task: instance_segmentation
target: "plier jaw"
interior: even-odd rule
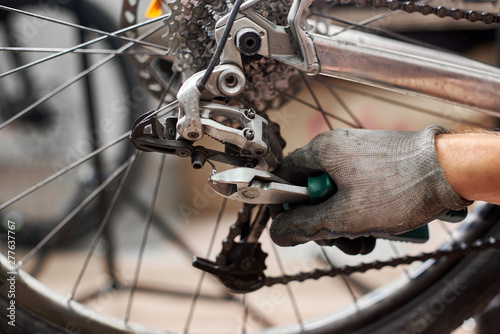
[[[293,185],[277,176],[265,171],[242,167],[243,168],[235,168],[214,174],[209,179],[209,185],[220,195],[229,199],[252,204],[278,204],[287,203],[308,202],[310,199],[309,191],[307,187]]]

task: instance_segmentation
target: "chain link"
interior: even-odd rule
[[[470,22],[482,22],[486,24],[499,23],[500,21],[500,14],[496,13],[482,12],[474,10],[465,10],[457,8],[453,8],[449,9],[443,6],[433,6],[426,4],[421,4],[410,1],[402,2],[395,0],[347,0],[348,4],[352,4],[361,7],[383,8],[387,8],[394,11],[401,10],[407,13],[419,13],[423,15],[435,15],[441,18],[450,17],[456,20],[464,19]]]

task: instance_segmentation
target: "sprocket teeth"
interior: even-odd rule
[[[167,4],[172,12],[171,16],[163,21],[167,29],[164,39],[169,49],[168,54],[174,56],[173,71],[182,72],[184,77],[188,77],[193,74],[206,68],[216,48],[215,37],[215,27],[217,20],[228,12],[233,4],[228,0],[171,0]],[[244,66],[248,89],[239,97],[239,103],[248,107],[255,107],[258,111],[263,111],[268,108],[275,107],[276,102],[284,99],[275,99],[289,86],[293,86],[293,90],[296,91],[301,88],[298,80],[291,80],[298,75],[297,71],[290,67],[269,59],[262,58],[261,60],[252,61]],[[291,0],[269,0],[260,2],[258,12],[277,24],[282,25],[286,23],[286,16],[290,7],[287,3],[291,4]]]

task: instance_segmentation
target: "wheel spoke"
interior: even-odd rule
[[[130,290],[129,297],[127,303],[127,309],[125,312],[125,323],[128,323],[132,309],[132,304],[139,279],[139,273],[141,269],[144,252],[148,238],[150,227],[151,229],[151,223],[153,220],[153,215],[155,208],[156,200],[160,186],[161,177],[163,173],[163,168],[165,164],[165,154],[162,154],[160,160],[160,164],[156,175],[155,186],[153,190],[153,196],[149,210],[145,220],[144,229],[139,250],[139,254],[137,257],[137,263],[135,267],[134,276]]]
[[[400,13],[400,11],[387,11],[376,15],[364,20],[357,23],[353,23],[353,25],[348,26],[337,32],[329,36],[336,36],[351,29],[358,27],[362,27],[373,23],[388,17],[397,14],[395,13]],[[422,0],[424,1],[419,1],[415,3],[417,4],[424,4],[430,2],[430,0]]]
[[[295,317],[298,322],[300,327],[301,327],[301,331],[304,331],[304,326],[301,314],[294,294],[289,285],[287,284],[286,283],[285,288],[291,302],[291,303]],[[274,243],[271,243],[276,259],[278,266],[279,269],[282,275],[285,275],[284,267],[280,256],[277,247]]]
[[[325,85],[325,86],[329,91],[330,93],[337,101],[342,107],[347,114],[351,117],[357,126],[357,128],[363,129],[364,128],[361,123],[361,121],[357,118],[352,110],[334,89],[333,87],[329,85]]]
[[[137,151],[133,154],[131,163],[127,166],[125,171],[116,190],[115,191],[112,199],[102,220],[89,248],[88,252],[78,276],[74,284],[71,292],[69,296],[69,300],[72,300],[84,274],[87,268],[91,258],[103,233],[104,229],[108,222],[112,211],[117,203],[118,198],[122,192],[124,185],[128,178],[131,170],[135,163],[141,151]]]
[[[187,334],[189,331],[198,299],[200,295],[203,282],[206,275],[205,270],[201,274],[197,283],[196,288],[191,301],[189,310],[184,329],[183,333]],[[209,257],[215,242],[215,238],[217,234],[223,214],[225,210],[227,199],[223,197],[223,199],[216,221],[212,235],[210,240],[208,249],[206,254],[206,258]]]
[[[311,87],[303,72],[300,72],[301,77],[303,80],[311,96],[314,100],[316,105],[315,109],[319,111],[322,115],[326,123],[330,130],[333,130],[333,127],[329,120],[318,99]]]
[[[70,53],[80,54],[83,53],[83,54],[108,55],[112,54],[115,55],[136,55],[155,56],[159,56],[163,54],[154,52],[147,50],[129,50],[120,52],[115,49],[87,49],[83,48],[81,49],[70,50]],[[25,53],[29,52],[38,53],[60,53],[68,50],[66,48],[57,48],[35,47],[16,47],[14,46],[10,47],[0,46],[0,51],[11,52],[20,52]]]
[[[360,310],[359,308],[357,296],[355,295],[354,290],[348,279],[349,278],[344,275],[340,275],[340,276],[349,292],[352,298],[353,302],[355,306],[358,311]],[[328,255],[325,250],[324,247],[319,246],[324,257],[328,264],[332,267],[334,267],[334,266]]]
[[[27,113],[40,105],[61,92],[79,80],[116,57],[117,56],[113,54],[106,57],[100,60],[93,65],[73,77],[73,78],[62,84],[50,92],[10,118],[6,121],[0,124],[0,130],[4,128]],[[141,39],[145,38],[160,29],[162,27],[159,27],[142,35],[140,38]],[[118,49],[119,53],[133,46],[133,43],[129,43]],[[4,76],[5,75],[0,75],[0,78]],[[11,71],[6,73],[13,72]]]
[[[132,38],[120,35],[125,32],[158,22],[167,18],[171,15],[168,14],[143,22],[112,32],[108,32],[74,23],[61,20],[38,14],[2,5],[0,5],[0,10],[3,10],[19,14],[36,18],[45,21],[55,23],[57,24],[74,28],[84,31],[95,33],[105,38],[114,38],[141,45],[151,47],[168,51],[168,48],[163,46]],[[96,42],[89,41],[91,45]]]
[[[246,299],[246,294],[243,294],[242,299],[243,308],[242,319],[242,323],[241,330],[242,334],[246,334],[247,332],[248,311],[248,307]]]
[[[296,101],[312,109],[322,113],[327,116],[337,120],[351,127],[356,127],[356,124],[353,123],[349,121],[343,119],[333,114],[326,111],[321,111],[316,107],[310,103],[301,99],[300,99],[293,95],[291,95],[285,92],[281,92],[279,93],[289,99]]]
[[[328,87],[330,87],[357,94],[394,105],[395,106],[401,107],[421,113],[440,118],[457,123],[464,124],[479,128],[485,128],[487,127],[483,124],[468,120],[466,120],[436,112],[413,104],[406,103],[389,98],[364,90],[357,89],[345,86],[346,85],[335,84],[329,81],[323,80],[324,81],[316,80],[314,81],[320,83]]]
[[[19,268],[29,261],[29,259],[53,237],[59,231],[72,219],[95,198],[113,181],[133,162],[132,157],[119,167],[102,183],[89,195],[72,211],[47,235],[29,252],[18,263]]]
[[[162,286],[156,286],[149,284],[147,286],[143,286],[139,281],[136,287],[136,291],[147,294],[158,295],[171,296],[183,298],[188,298],[192,297],[192,291],[183,290],[182,288],[170,289],[166,288]],[[106,294],[111,293],[118,291],[123,291],[131,289],[131,286],[125,285],[121,285],[116,287],[108,286],[103,288],[96,291],[91,292],[75,300],[76,301],[83,304],[91,301],[97,298]],[[221,296],[214,295],[208,294],[200,294],[199,298],[204,300],[216,302],[221,300]]]
[[[121,142],[130,136],[130,130],[109,143],[81,158],[70,165],[53,174],[45,179],[34,185],[28,189],[4,203],[0,207],[0,211],[30,194],[47,184],[68,172],[79,166],[85,162],[99,154],[105,150]]]
[[[379,28],[370,27],[365,24],[361,24],[329,15],[322,13],[316,12],[312,12],[311,15],[316,16],[337,22],[344,24],[352,28],[380,35],[384,35],[391,38],[402,41],[434,49],[445,50],[434,45],[429,44],[401,34],[391,31]],[[331,35],[334,36],[335,34]]]
[[[453,232],[446,223],[440,220],[437,220],[438,223],[443,230],[447,235],[450,238],[452,238],[452,234]]]

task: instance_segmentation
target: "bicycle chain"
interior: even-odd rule
[[[447,248],[411,256],[405,256],[384,261],[376,261],[369,263],[363,263],[353,266],[348,266],[334,267],[330,265],[323,269],[314,269],[308,272],[302,272],[292,275],[284,275],[273,277],[266,277],[263,286],[272,286],[278,284],[287,284],[293,281],[302,282],[306,280],[312,279],[316,280],[324,276],[333,277],[340,275],[349,275],[353,273],[362,273],[372,269],[381,269],[384,267],[396,267],[400,265],[409,265],[418,261],[423,262],[431,259],[438,260],[446,256],[453,258],[458,258],[463,257],[474,251],[484,251],[490,249],[500,249],[500,240],[490,236],[487,240],[477,240],[472,243],[467,243],[463,242],[454,244]],[[217,265],[224,265],[227,256],[231,250],[235,243],[234,239],[241,234],[244,227],[249,222],[254,205],[249,205],[245,204],[238,214],[236,222],[230,227],[228,236],[222,241],[222,248],[216,259]]]
[[[500,249],[500,240],[491,237],[484,241],[477,240],[471,244],[464,243],[454,244],[449,248],[427,253],[423,253],[413,256],[406,256],[385,261],[376,261],[369,263],[364,263],[354,266],[349,266],[335,267],[329,266],[323,269],[315,269],[309,272],[303,272],[293,275],[283,275],[276,277],[267,277],[264,283],[265,286],[271,286],[277,284],[287,284],[292,281],[302,282],[309,279],[318,279],[326,276],[333,277],[339,275],[349,275],[355,272],[360,273],[373,269],[380,269],[389,266],[394,267],[405,264],[409,265],[417,261],[426,261],[430,259],[438,260],[446,256],[449,256],[457,258],[466,256],[473,251],[484,251],[488,249]]]
[[[341,0],[341,4],[351,4],[360,7],[387,8],[394,11],[401,10],[407,13],[419,13],[423,15],[434,15],[441,18],[450,17],[456,20],[465,19],[471,22],[482,22],[486,24],[500,23],[500,14],[497,13],[481,12],[474,10],[465,10],[457,8],[453,8],[449,9],[443,6],[433,6],[426,4],[419,4],[411,1],[401,2],[397,0]]]

